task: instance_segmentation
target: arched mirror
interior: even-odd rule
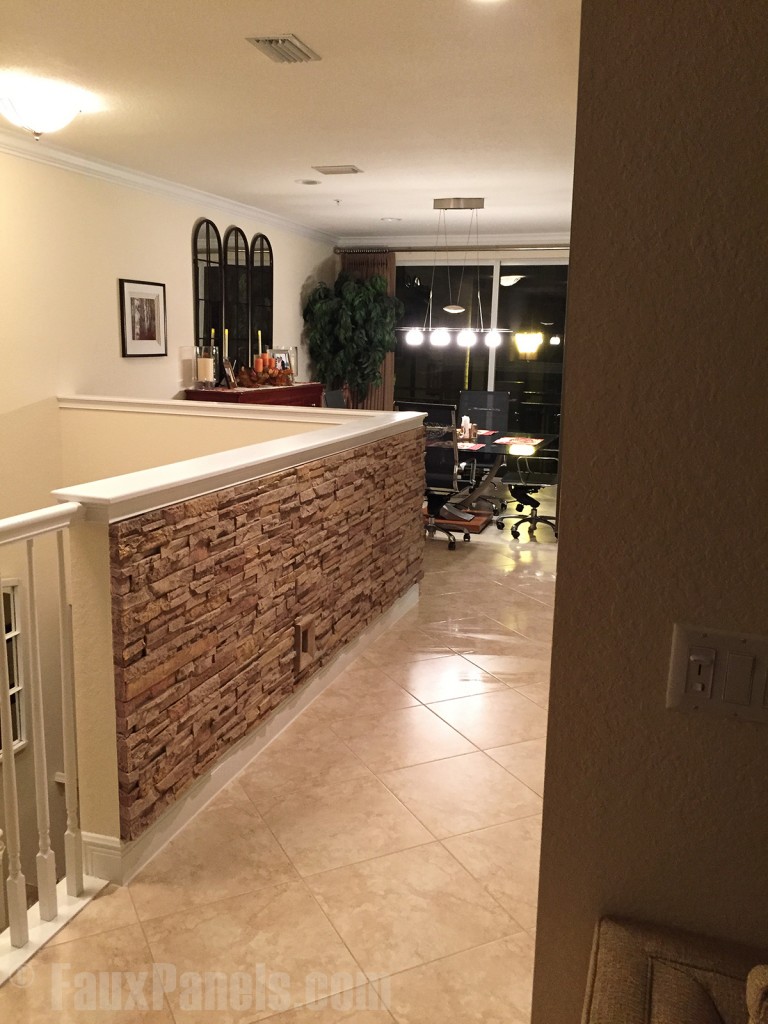
[[[249,254],[248,241],[243,231],[237,227],[229,227],[224,236],[224,321],[226,354],[233,365],[237,362],[237,367],[251,365],[251,357],[249,335],[249,270],[248,266]]]
[[[250,249],[251,271],[251,343],[254,352],[272,348],[273,342],[273,254],[271,244],[264,234],[256,234],[252,239]]]
[[[193,235],[194,300],[195,304],[195,337],[197,346],[211,344],[211,338],[221,348],[223,336],[222,242],[220,234],[215,224],[211,220],[203,219],[196,224]],[[217,380],[221,374],[221,367],[217,367]]]

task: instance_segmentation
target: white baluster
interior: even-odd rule
[[[80,896],[84,890],[83,873],[82,839],[79,821],[79,811],[75,708],[72,611],[64,533],[60,529],[57,533],[61,661],[63,746],[67,824],[65,835],[65,855],[67,890],[68,896]]]
[[[31,710],[35,786],[39,848],[36,860],[40,920],[53,921],[58,915],[55,854],[50,841],[50,821],[46,748],[42,685],[40,663],[39,628],[34,559],[34,539],[29,539],[26,544],[27,552],[27,617],[28,621]]]
[[[0,655],[0,729],[3,739],[2,775],[9,868],[7,895],[11,945],[18,948],[26,945],[29,937],[26,898],[26,879],[21,869],[18,801],[9,678],[5,632],[3,627],[2,648]],[[0,578],[0,594],[2,594],[2,578]]]
[[[2,829],[0,829],[0,933],[8,927],[8,923],[5,896],[5,887],[4,856],[5,846]]]

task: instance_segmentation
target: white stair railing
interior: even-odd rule
[[[78,503],[64,503],[60,505],[0,521],[0,553],[5,545],[22,543],[26,545],[26,629],[20,639],[25,648],[24,663],[28,666],[38,844],[36,863],[39,917],[41,921],[54,922],[58,915],[56,864],[50,835],[49,780],[46,752],[44,698],[40,651],[40,612],[38,600],[35,542],[43,535],[56,534],[57,556],[63,746],[67,826],[64,838],[66,888],[68,896],[79,896],[83,891],[82,843],[79,823],[71,599],[65,546],[70,523],[82,513]],[[0,655],[0,731],[4,740],[1,766],[5,816],[4,831],[0,831],[0,908],[6,905],[11,947],[22,948],[29,942],[29,917],[26,880],[23,871],[16,764],[7,644],[4,633]],[[8,877],[3,879],[3,843],[8,854]],[[0,909],[0,932],[4,923]],[[3,581],[0,574],[0,594]]]

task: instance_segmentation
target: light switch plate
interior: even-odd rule
[[[677,623],[673,627],[672,645],[667,688],[666,707],[670,708],[768,722],[768,637],[751,634],[738,634]]]

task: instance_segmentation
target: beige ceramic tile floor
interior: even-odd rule
[[[377,641],[168,845],[127,888],[111,888],[59,934],[16,980],[0,989],[0,1020],[34,1024],[39,1021],[158,1022],[165,1024],[231,1024],[268,1019],[273,1024],[497,1024],[529,1020],[556,547],[542,529],[539,543],[516,542],[492,528],[451,553],[439,537],[426,542],[426,573],[418,608]]]

